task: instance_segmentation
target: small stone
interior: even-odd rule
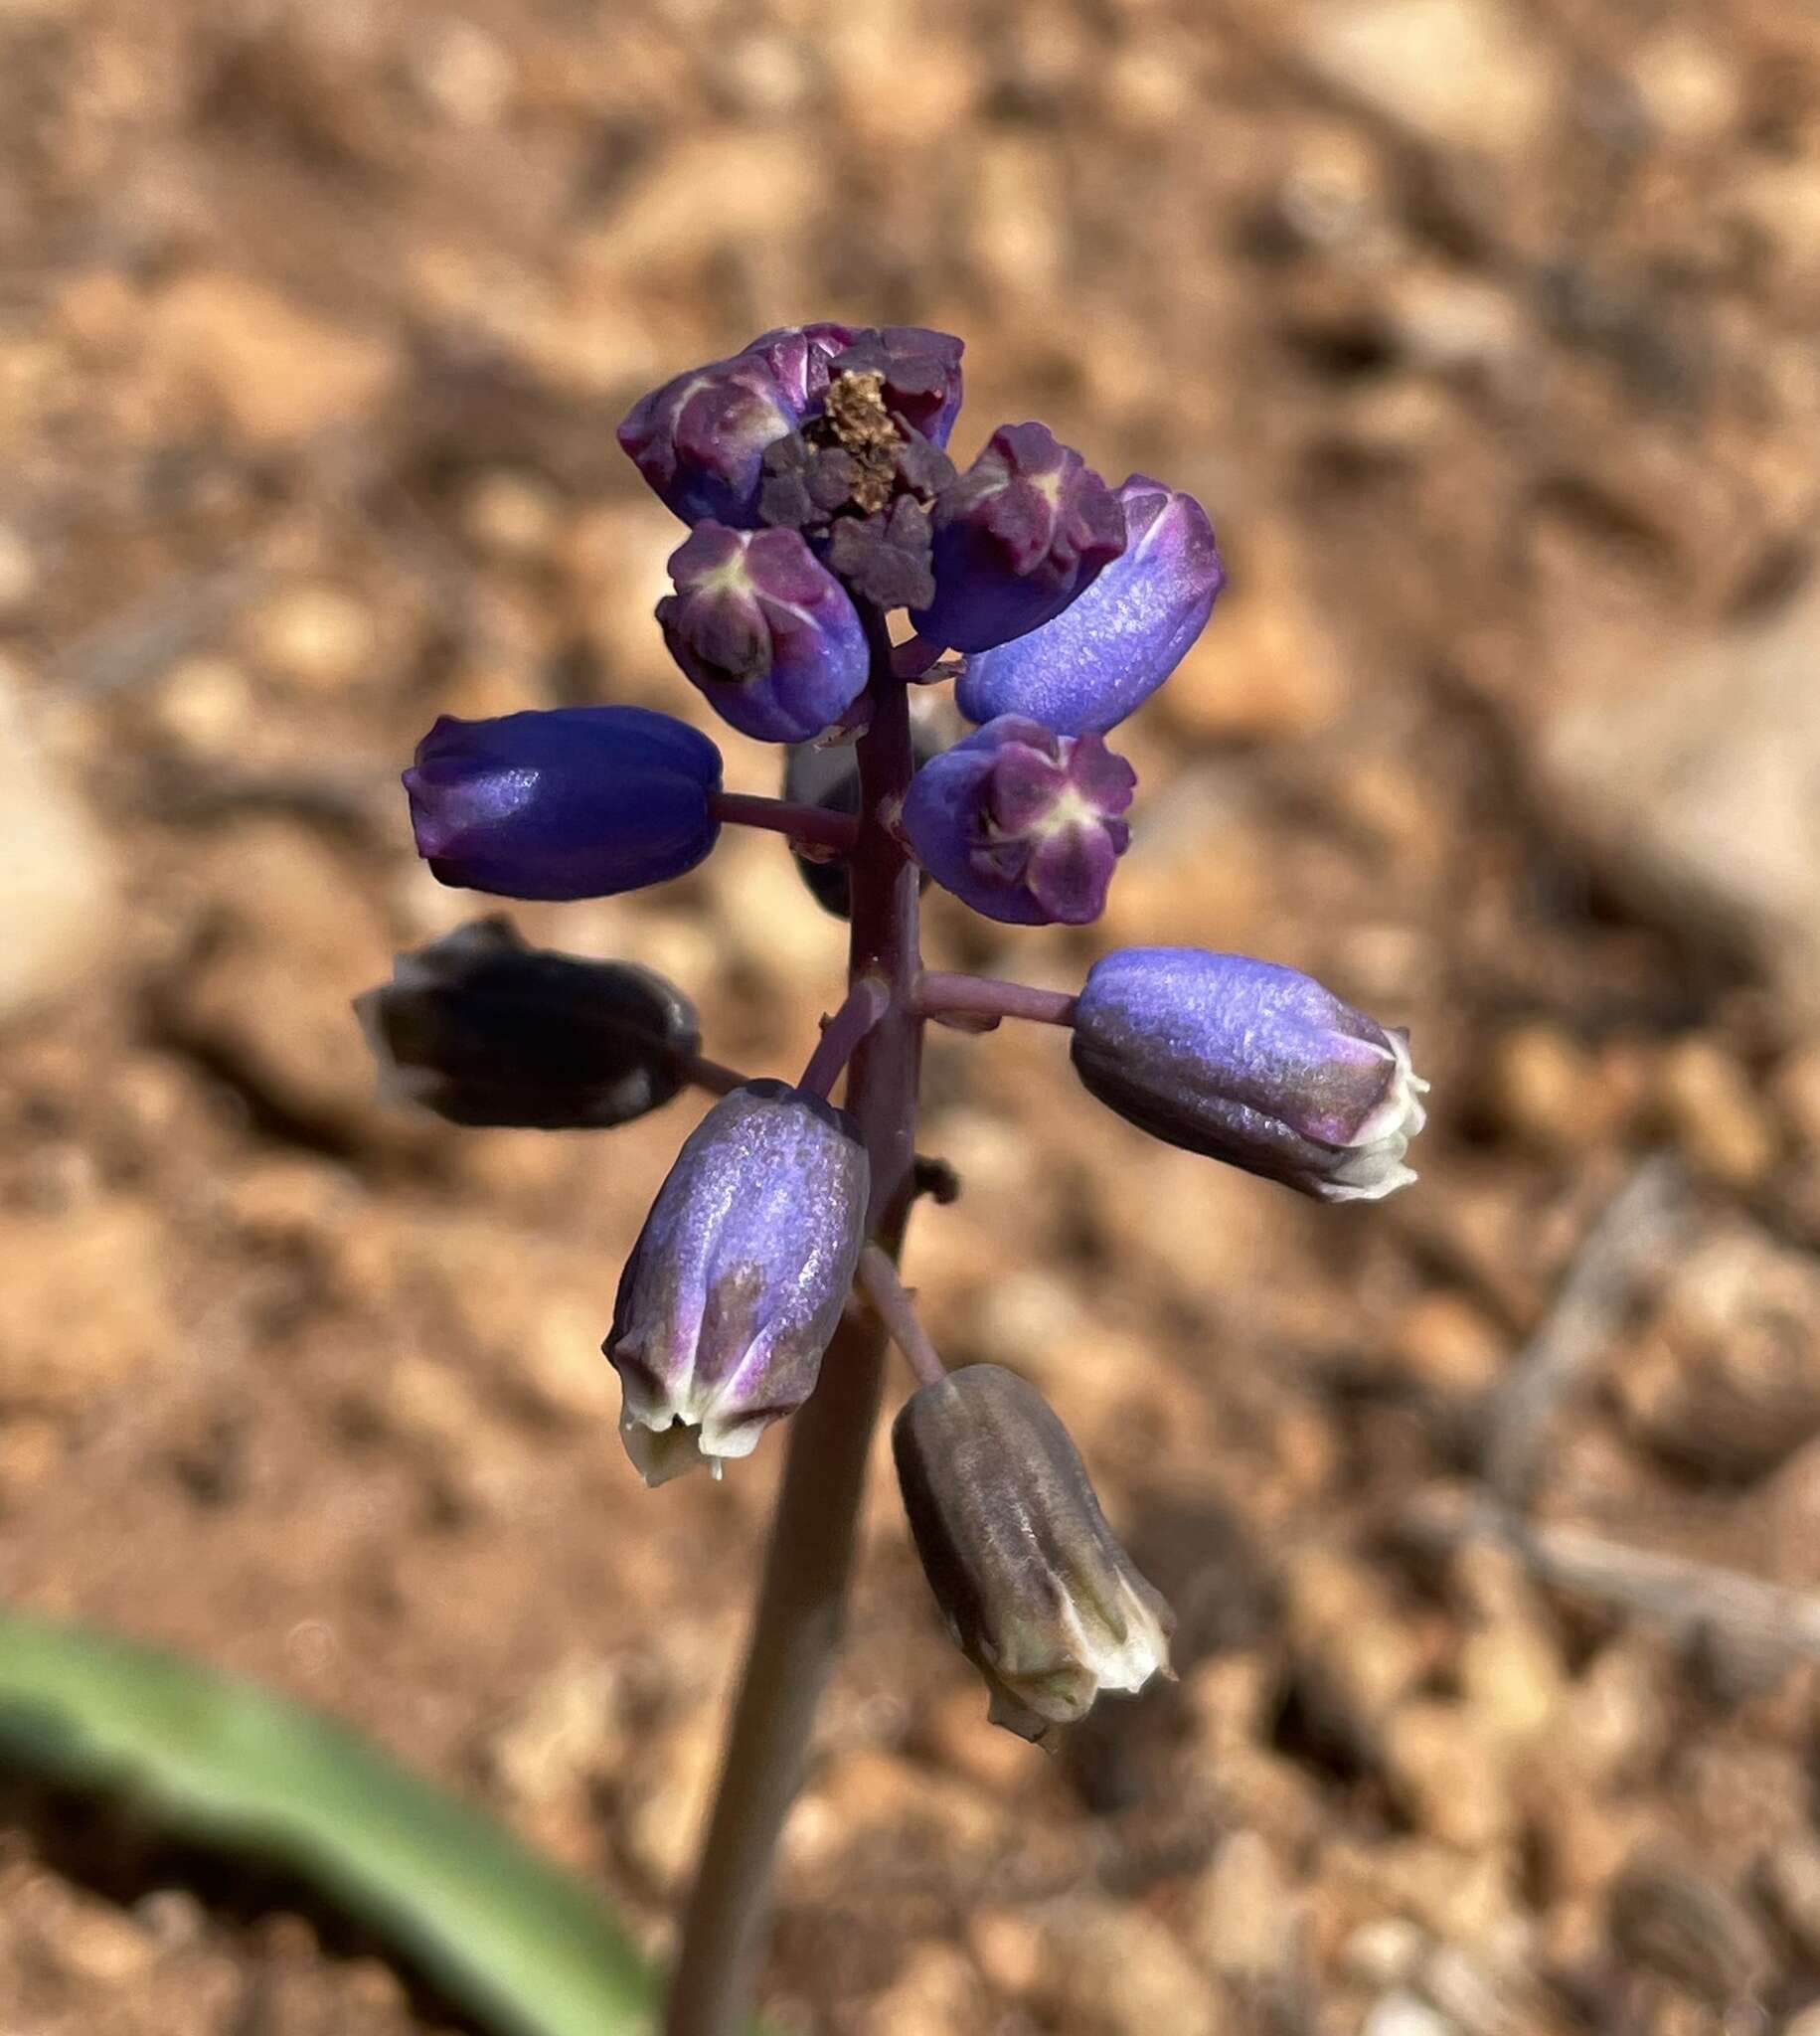
[[[114,924],[115,880],[97,829],[33,737],[22,701],[12,692],[10,670],[0,661],[0,1022],[28,1009],[51,1002],[77,988],[107,952]]]
[[[1725,632],[1664,657],[1623,643],[1566,668],[1537,701],[1532,747],[1542,794],[1620,896],[1728,952],[1745,951],[1788,995],[1820,1010],[1820,689],[1812,682],[1820,644],[1820,594],[1812,592],[1759,624]],[[1735,1170],[1746,1175],[1756,1161],[1740,1140]]]
[[[481,475],[469,490],[462,504],[462,524],[473,542],[492,557],[514,563],[536,562],[550,554],[560,539],[563,506],[553,492],[535,477],[499,468]]]
[[[1789,1248],[1740,1218],[1711,1230],[1675,1264],[1639,1331],[1615,1357],[1609,1369],[1611,1387],[1631,1431],[1645,1445],[1707,1476],[1746,1481],[1774,1468],[1820,1432],[1820,1271],[1809,1254]]]
[[[1207,743],[1271,743],[1311,736],[1332,725],[1346,704],[1347,684],[1337,640],[1308,597],[1299,569],[1281,545],[1265,541],[1254,558],[1241,558],[1214,617],[1156,697],[1160,714],[1186,740]]]
[[[1775,1959],[1760,1925],[1734,1893],[1690,1863],[1658,1851],[1644,1851],[1631,1859],[1608,1893],[1607,1914],[1612,1940],[1622,1957],[1651,1969],[1722,2013],[1755,2003],[1775,1968]]]
[[[1702,146],[1722,138],[1737,119],[1745,103],[1737,64],[1719,38],[1690,23],[1670,22],[1628,52],[1624,75],[1658,132],[1668,141],[1685,146]]]
[[[1083,1895],[1059,1902],[1037,1914],[1042,1952],[1034,1993],[1039,2003],[1079,2036],[1218,2036],[1224,2020],[1220,1996],[1169,1930],[1147,1911],[1100,1897]]]
[[[952,1946],[928,1942],[911,1948],[892,1988],[869,2004],[856,2023],[856,2036],[929,2036],[929,2032],[967,2029],[979,2025],[983,2006],[981,1981],[973,1963]]]
[[[1762,1861],[1757,1878],[1762,1895],[1778,1922],[1810,1963],[1820,1965],[1820,1841],[1806,1834],[1776,1845]]]
[[[1760,1184],[1775,1162],[1778,1144],[1774,1127],[1737,1061],[1711,1040],[1696,1038],[1681,1042],[1664,1057],[1659,1076],[1659,1102],[1669,1124],[1694,1164],[1726,1186],[1745,1190]]]
[[[1423,1294],[1406,1313],[1397,1327],[1394,1349],[1399,1366],[1419,1386],[1448,1400],[1472,1401],[1487,1392],[1503,1377],[1510,1341],[1483,1309],[1457,1291],[1443,1290]]]
[[[1539,140],[1554,111],[1555,82],[1541,40],[1524,35],[1514,18],[1493,0],[1320,0],[1301,17],[1301,45],[1304,56],[1327,82],[1435,144],[1518,156]]]
[[[34,551],[23,533],[10,524],[0,523],[0,619],[8,618],[24,608],[37,589],[39,578],[38,562]]]
[[[714,1722],[704,1715],[675,1729],[643,1751],[638,1769],[645,1784],[635,1792],[619,1823],[619,1836],[628,1859],[655,1889],[673,1893],[684,1884],[693,1863],[719,1770],[721,1738]]]
[[[1300,1920],[1295,1899],[1266,1842],[1254,1832],[1238,1829],[1223,1841],[1212,1864],[1189,1889],[1182,1920],[1183,1937],[1190,1950],[1216,1973],[1241,1987],[1255,1992],[1287,1977],[1296,1959]]]
[[[153,711],[158,728],[191,754],[212,760],[225,760],[240,753],[254,711],[252,691],[245,670],[236,662],[223,656],[201,655],[185,659],[170,670],[156,696]]]
[[[332,322],[265,287],[238,275],[204,270],[181,275],[155,302],[150,314],[154,336],[180,368],[203,385],[247,437],[260,444],[296,443],[336,424],[351,424],[385,395],[400,369],[396,351],[383,340]]]
[[[1288,1561],[1283,1581],[1285,1635],[1308,1706],[1327,1729],[1337,1731],[1357,1752],[1374,1752],[1386,1721],[1416,1680],[1423,1666],[1422,1650],[1411,1628],[1397,1612],[1376,1576],[1334,1549],[1309,1548],[1298,1551]]]
[[[372,677],[378,636],[367,608],[346,594],[329,586],[305,585],[286,589],[257,612],[252,621],[251,640],[256,656],[271,672],[308,688],[336,691],[359,679]]]
[[[1579,1154],[1602,1144],[1609,1134],[1596,1056],[1561,1028],[1541,1021],[1506,1030],[1493,1045],[1487,1084],[1487,1103],[1495,1121],[1505,1129],[1550,1153]]]
[[[1399,1990],[1386,1995],[1373,2005],[1361,2026],[1360,2036],[1460,2036],[1457,2025],[1416,1995]]]
[[[1383,1733],[1383,1756],[1388,1778],[1419,1828],[1467,1853],[1479,1853],[1510,1840],[1517,1825],[1509,1784],[1506,1752],[1496,1736],[1474,1715],[1457,1706],[1422,1700],[1406,1703],[1390,1720]]]

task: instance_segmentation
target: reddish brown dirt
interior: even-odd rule
[[[1820,1032],[1758,947],[1611,877],[1531,769],[1537,730],[1635,659],[1785,609],[1807,577],[1816,456],[1820,40],[1802,0],[1073,1],[1012,7],[470,0],[460,9],[12,0],[0,12],[0,673],[97,817],[119,915],[83,971],[8,1026],[0,1069],[0,1592],[159,1638],[322,1704],[497,1810],[668,1944],[779,1448],[728,1480],[643,1492],[620,1456],[600,1340],[625,1246],[696,1104],[600,1139],[451,1131],[381,1110],[347,1006],[393,955],[478,910],[415,866],[393,775],[432,716],[612,697],[698,713],[648,618],[675,531],[615,451],[610,425],[638,390],[768,325],[812,315],[922,319],[969,338],[965,454],[1000,418],[1042,414],[1111,475],[1154,469],[1209,502],[1234,583],[1202,649],[1121,742],[1141,770],[1140,834],[1099,929],[1012,935],[931,904],[934,957],[1069,985],[1103,943],[1189,939],[1292,960],[1411,1032],[1435,1103],[1418,1186],[1388,1206],[1330,1212],[1139,1139],[1079,1095],[1048,1030],[930,1043],[924,1142],[964,1176],[959,1206],[919,1211],[908,1265],[945,1354],[1026,1369],[1068,1419],[1141,1559],[1183,1612],[1178,1686],[1103,1714],[1055,1762],[998,1735],[927,1606],[887,1474],[875,1481],[852,1635],[787,1851],[767,1991],[780,2028],[869,2036],[1317,2030],[1742,2029],[1820,1996],[1820,1860],[1811,1831],[1812,1671],[1701,1620],[1661,1621],[1532,1580],[1507,1554],[1419,1546],[1410,1519],[1473,1481],[1493,1392],[1540,1328],[1602,1208],[1647,1152],[1669,1153],[1688,1200],[1674,1263],[1652,1265],[1549,1442],[1539,1518],[1820,1591]],[[23,1796],[0,1862],[0,2022],[11,2036],[400,2036],[434,2019],[362,1945],[214,1868],[118,1853]],[[789,1070],[835,995],[842,944],[770,840],[747,839],[652,895],[519,917],[534,937],[659,965],[699,997],[715,1055]],[[773,759],[730,739],[730,781],[768,790]]]

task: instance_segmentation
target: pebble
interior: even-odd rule
[[[34,737],[24,701],[14,689],[10,668],[0,659],[0,1021],[71,994],[86,980],[107,951],[116,914],[115,874],[104,845],[88,813]]]
[[[1541,793],[1620,897],[1729,952],[1744,951],[1799,1005],[1820,1010],[1820,855],[1815,854],[1815,815],[1820,802],[1820,690],[1812,681],[1820,644],[1820,593],[1814,591],[1764,621],[1652,655],[1627,642],[1592,651],[1539,699],[1530,741]],[[1706,1071],[1677,1107],[1694,1132],[1728,1110],[1737,1085]],[[1719,1124],[1712,1136],[1726,1179],[1748,1177],[1756,1160],[1743,1141]]]
[[[1420,1699],[1404,1705],[1387,1723],[1382,1735],[1383,1760],[1388,1779],[1419,1829],[1468,1853],[1481,1853],[1507,1842],[1516,1832],[1516,1811],[1510,1788],[1506,1751],[1499,1739],[1476,1714],[1454,1705]]]
[[[1423,1651],[1412,1629],[1394,1608],[1380,1581],[1368,1570],[1336,1550],[1315,1547],[1297,1551],[1286,1563],[1283,1579],[1284,1634],[1310,1709],[1362,1751],[1375,1750],[1386,1722],[1423,1669]]]
[[[1037,1913],[1041,1951],[1033,1993],[1039,2003],[1079,2036],[1155,2036],[1166,2029],[1170,2036],[1218,2036],[1226,2022],[1219,1993],[1167,1927],[1143,1909],[1096,1896],[1080,1895],[1059,1902]]]
[[[286,588],[262,605],[251,619],[250,642],[258,661],[272,673],[311,690],[338,691],[356,680],[372,677],[378,638],[371,614],[363,604],[339,589],[318,583]]]
[[[196,269],[178,277],[155,301],[149,313],[154,337],[175,363],[215,399],[244,436],[265,446],[296,443],[334,425],[351,424],[385,395],[400,370],[395,348],[376,336],[333,321],[243,275]]]
[[[1543,39],[1525,33],[1515,18],[1494,0],[1324,0],[1301,16],[1301,52],[1327,82],[1430,141],[1451,148],[1515,156],[1537,143],[1554,110],[1555,83]]]
[[[1266,1842],[1256,1832],[1241,1829],[1225,1837],[1211,1866],[1195,1880],[1185,1899],[1180,1925],[1186,1945],[1206,1965],[1226,1979],[1255,1987],[1287,1973],[1295,1960],[1299,1931],[1298,1910],[1291,1889]]]
[[[1747,1191],[1761,1183],[1779,1156],[1776,1130],[1738,1063],[1716,1041],[1698,1037],[1679,1042],[1664,1056],[1658,1074],[1658,1103],[1666,1122],[1695,1166],[1725,1186]]]

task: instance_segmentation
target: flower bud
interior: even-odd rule
[[[1066,610],[1034,631],[969,657],[956,691],[956,703],[969,720],[982,723],[1002,714],[1025,715],[1066,735],[1107,731],[1129,715],[1171,675],[1205,626],[1226,578],[1210,523],[1198,501],[1134,474],[1117,490],[1126,530],[1126,548]]]
[[[939,447],[945,444],[961,403],[963,342],[955,336],[923,328],[899,326],[861,329],[824,322],[767,331],[743,351],[765,362],[800,418],[818,410],[836,373],[879,373],[885,409]]]
[[[722,1098],[685,1142],[645,1222],[623,1273],[605,1352],[622,1379],[621,1435],[633,1463],[652,1486],[705,1463],[718,1477],[723,1460],[749,1454],[764,1428],[804,1403],[816,1384],[822,1357],[842,1314],[864,1240],[870,1174],[866,1149],[850,1117],[812,1094],[762,1079]]]
[[[1062,737],[1032,721],[1007,715],[991,722],[922,766],[906,797],[899,826],[911,851],[935,881],[986,917],[1012,924],[1084,924],[1099,916],[1117,858],[1129,844],[1129,827],[1120,816],[1130,804],[1136,773],[1095,735]]]
[[[954,1641],[986,1678],[990,1721],[1038,1743],[1084,1716],[1102,1689],[1135,1693],[1167,1666],[1173,1612],[1112,1536],[1073,1441],[1037,1391],[1017,1375],[996,1365],[975,1365],[919,1388],[896,1417],[892,1442],[904,1502],[922,1567]]]
[[[469,923],[420,949],[396,956],[393,982],[362,994],[354,1007],[380,1068],[382,1094],[422,1105],[453,1124],[551,1129],[605,1128],[632,1120],[669,1101],[683,1084],[676,1060],[700,1047],[696,1013],[689,1001],[660,975],[631,962],[589,960],[529,947],[503,915]]]
[[[527,900],[569,900],[605,896],[665,881],[698,865],[719,834],[709,803],[721,780],[721,755],[711,740],[672,717],[630,706],[601,706],[525,712],[473,722],[443,715],[419,743],[414,767],[404,773],[417,849],[443,884]]]
[[[1416,1179],[1404,1154],[1426,1118],[1419,1097],[1428,1087],[1411,1069],[1406,1034],[1379,1025],[1297,970],[1246,957],[1188,947],[1119,949],[1094,964],[1075,1004],[1074,1063],[1086,1089],[1122,1116],[1165,1142],[1213,1156],[1329,1202],[1378,1199]]]
[[[918,633],[930,643],[977,653],[1038,628],[1068,607],[1124,549],[1124,519],[1117,501],[1103,480],[1039,423],[1000,426],[973,465],[942,490],[935,504],[933,548],[934,599],[911,615]]]
[[[711,518],[738,528],[755,524],[765,446],[796,428],[803,417],[765,358],[750,352],[686,372],[638,401],[618,426],[617,440],[659,498],[687,524]]]
[[[807,741],[841,718],[868,683],[870,659],[863,623],[845,591],[794,530],[775,529],[747,534],[711,521],[700,525],[667,562],[677,593],[659,601],[656,614],[676,663],[729,724],[761,742]]]

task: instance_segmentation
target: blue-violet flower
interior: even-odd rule
[[[727,723],[761,742],[807,741],[838,720],[865,689],[869,674],[869,647],[859,614],[845,591],[795,530],[777,529],[745,534],[711,521],[700,524],[667,563],[677,592],[658,602],[656,613],[675,661]]]
[[[815,1095],[762,1079],[723,1097],[685,1142],[651,1209],[624,1271],[605,1351],[621,1377],[623,1441],[636,1468],[653,1485],[706,1463],[719,1476],[722,1461],[750,1453],[764,1428],[804,1403],[816,1384],[822,1358],[844,1308],[864,1239],[870,1172],[865,1147],[851,1119]]]
[[[1028,716],[1066,735],[1108,731],[1140,706],[1175,670],[1206,624],[1226,578],[1211,524],[1197,500],[1141,475],[1131,475],[1116,492],[1125,521],[1126,548],[1062,613],[1029,634],[970,656],[956,690],[956,703],[969,720],[983,723],[1008,712]]]
[[[986,917],[1012,924],[1088,923],[1101,913],[1114,865],[1129,844],[1129,827],[1121,817],[1131,802],[1136,773],[1095,735],[1063,737],[1033,721],[1005,715],[965,738],[918,770],[904,804],[899,827],[912,852],[934,880]]]
[[[1000,426],[973,465],[940,491],[933,516],[934,600],[911,613],[916,628],[925,641],[973,654],[1035,630],[1064,610],[1125,547],[1124,516],[1105,482],[1039,423]]]
[[[1342,1002],[1309,976],[1279,964],[1192,947],[1153,947],[1116,950],[1094,964],[1076,1001],[1073,1061],[1086,1089],[1120,1115],[1163,1141],[1218,1158],[1329,1202],[1379,1199],[1416,1178],[1404,1156],[1426,1116],[1419,1099],[1428,1086],[1412,1072],[1406,1038]]]
[[[722,779],[722,757],[710,739],[670,716],[626,705],[527,711],[484,721],[441,716],[418,745],[414,767],[403,773],[418,852],[443,884],[527,900],[569,900],[611,895],[680,876],[707,856],[719,832],[709,804]]]

